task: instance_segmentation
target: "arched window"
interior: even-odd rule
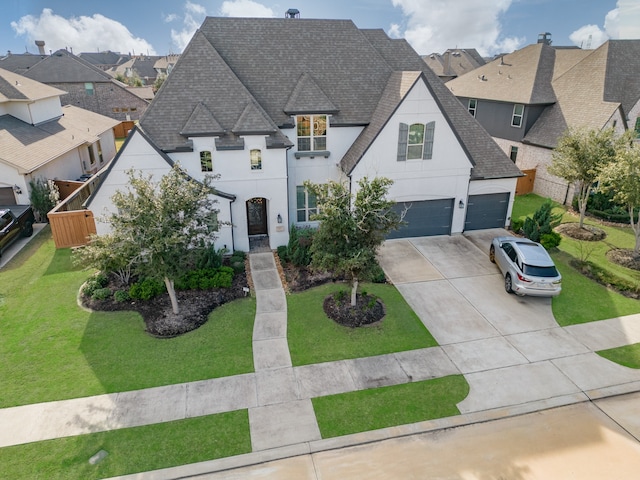
[[[401,161],[417,159],[432,159],[435,126],[435,122],[430,122],[426,124],[416,123],[409,125],[400,122],[399,128],[398,151],[397,160]]]
[[[261,170],[262,168],[261,150],[259,149],[251,149],[250,152],[250,162],[251,170]]]
[[[201,171],[206,172],[213,172],[212,157],[211,151],[201,151],[200,154]]]

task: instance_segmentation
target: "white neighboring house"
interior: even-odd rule
[[[329,180],[349,182],[353,191],[361,177],[386,176],[395,182],[389,194],[399,210],[408,205],[407,224],[390,238],[461,233],[466,230],[503,227],[509,223],[516,182],[521,172],[404,40],[392,40],[381,30],[363,30],[346,20],[208,18],[195,34],[170,75],[112,163],[103,173],[101,185],[86,202],[97,218],[97,234],[107,233],[111,226],[99,219],[114,210],[110,199],[115,191],[127,188],[126,170],[133,168],[159,177],[177,161],[196,181],[208,174],[220,175],[214,184],[218,192],[220,219],[234,225],[220,230],[216,247],[249,251],[251,237],[267,238],[271,248],[288,243],[289,225],[314,225],[310,218],[315,211],[315,199],[302,187],[305,180],[323,184]]]
[[[72,106],[61,107],[60,98],[65,92],[0,68],[0,204],[29,204],[29,182],[38,178],[49,179],[74,180],[84,174],[92,174],[112,160],[116,153],[113,128],[119,121]]]

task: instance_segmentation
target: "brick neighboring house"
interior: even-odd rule
[[[208,17],[193,37],[137,127],[132,132],[112,163],[102,173],[103,181],[86,203],[97,217],[113,210],[112,195],[127,186],[126,171],[132,168],[161,178],[177,161],[194,180],[213,173],[221,176],[214,181],[221,220],[227,222],[218,233],[217,248],[248,251],[254,238],[266,239],[271,248],[288,243],[290,225],[314,226],[315,197],[303,187],[306,180],[321,184],[331,180],[346,182],[354,193],[362,177],[384,176],[395,181],[388,193],[400,209],[407,207],[406,225],[389,237],[444,235],[475,229],[503,227],[509,223],[516,182],[521,173],[405,40],[389,38],[382,29],[359,29],[349,20],[230,18]],[[109,232],[110,224],[97,222],[98,234]]]
[[[118,122],[112,119],[71,105],[61,106],[60,98],[65,92],[0,68],[0,204],[29,203],[29,182],[40,178],[47,179],[74,180],[84,174],[91,174],[107,165],[114,157],[116,152],[113,128]]]
[[[446,85],[451,91],[490,134],[507,155],[523,170],[536,169],[534,193],[568,204],[574,197],[574,186],[547,172],[547,166],[551,163],[553,150],[562,134],[569,128],[585,127],[595,129],[615,128],[619,134],[631,128],[640,133],[640,40],[609,40],[595,50],[585,50],[569,47],[551,47],[549,36],[543,36],[540,41],[497,59],[467,74],[450,81]]]
[[[67,92],[61,99],[62,105],[73,105],[120,121],[133,120],[139,120],[150,103],[129,91],[126,85],[115,80],[111,75],[83,59],[63,49],[57,51],[50,55],[33,55],[29,54],[17,55],[12,54],[0,59],[0,67],[5,69]]]

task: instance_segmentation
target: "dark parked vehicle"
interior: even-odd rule
[[[506,292],[521,295],[544,296],[558,296],[561,291],[561,276],[548,253],[542,245],[525,238],[513,237],[497,237],[493,239],[489,254],[491,262],[496,263],[504,276],[505,288]]]
[[[33,211],[30,205],[12,205],[10,206],[0,206],[0,255],[15,241],[21,237],[30,237],[33,233],[33,226],[35,219]]]

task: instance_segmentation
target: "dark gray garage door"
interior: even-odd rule
[[[400,202],[395,205],[394,209],[399,213],[406,207],[408,209],[404,219],[407,224],[397,230],[390,233],[387,238],[399,238],[440,235],[449,235],[451,231],[453,208],[454,199],[443,199],[439,200],[405,202]]]
[[[465,223],[465,231],[492,228],[503,228],[505,225],[509,201],[509,193],[496,193],[498,194],[474,195],[468,197],[468,204]]]
[[[0,205],[15,205],[16,203],[15,196],[12,187],[0,187]]]

